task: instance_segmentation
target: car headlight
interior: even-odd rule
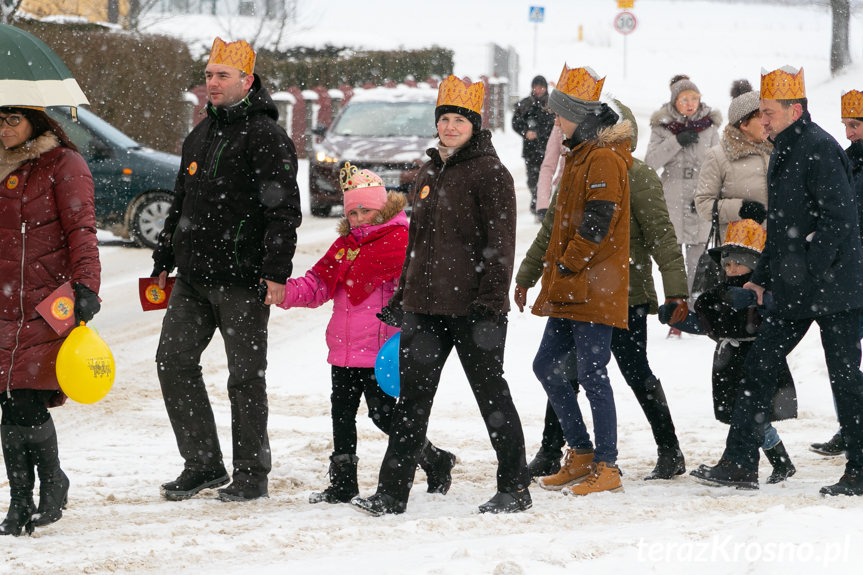
[[[315,156],[317,161],[320,163],[337,163],[339,162],[338,158],[333,157],[329,155],[324,151],[318,151]]]

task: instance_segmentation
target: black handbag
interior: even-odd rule
[[[718,206],[719,197],[717,197],[714,202],[712,212],[712,223],[706,246],[697,263],[692,284],[692,296],[705,292],[718,286],[725,280],[725,276],[723,268],[720,262],[715,259],[710,255],[709,250],[712,248],[721,246]]]

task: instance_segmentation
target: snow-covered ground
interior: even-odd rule
[[[787,483],[748,493],[705,487],[684,476],[669,482],[641,482],[655,461],[655,446],[647,423],[613,363],[610,369],[619,413],[619,448],[626,492],[575,499],[533,488],[534,509],[512,516],[480,516],[475,508],[494,493],[495,460],[482,421],[456,358],[446,366],[430,423],[429,437],[459,456],[448,495],[426,495],[421,471],[406,514],[375,519],[358,513],[347,506],[308,505],[308,492],[324,487],[330,450],[329,375],[323,334],[330,310],[273,310],[270,341],[270,435],[274,462],[268,500],[243,504],[219,502],[208,491],[187,502],[168,502],[159,497],[159,484],[175,477],[182,468],[157,384],[154,359],[162,312],[142,313],[137,302],[137,278],[151,272],[150,254],[103,233],[103,311],[91,322],[114,350],[118,381],[106,399],[94,405],[69,404],[55,411],[63,466],[72,481],[68,508],[62,520],[27,537],[2,540],[0,573],[115,573],[482,574],[505,575],[562,574],[576,569],[602,573],[786,573],[798,565],[817,571],[854,572],[863,559],[863,508],[858,498],[821,498],[818,489],[842,476],[844,458],[825,459],[806,450],[810,442],[826,440],[837,429],[817,330],[810,333],[789,358],[799,394],[800,417],[776,425],[799,471]],[[605,87],[635,109],[644,136],[649,114],[668,98],[667,81],[673,74],[686,71],[701,88],[706,101],[726,112],[730,80],[745,76],[757,86],[761,66],[804,65],[813,117],[845,144],[838,116],[840,92],[863,83],[860,65],[831,80],[827,61],[830,23],[827,9],[663,0],[637,0],[639,26],[628,42],[628,77],[622,78],[622,40],[611,28],[614,2],[547,1],[547,21],[539,43],[541,71],[554,80],[563,64],[591,66],[609,76]],[[332,0],[317,30],[305,33],[350,43],[365,29],[369,45],[448,45],[456,48],[457,73],[477,75],[482,65],[471,61],[471,48],[495,38],[518,46],[524,65],[532,61],[532,30],[527,23],[527,3],[502,1],[414,3],[370,0],[360,5]],[[710,392],[711,341],[694,336],[667,341],[664,328],[653,317],[649,323],[649,358],[665,388],[688,466],[715,462],[722,450],[727,428],[713,419]],[[542,319],[515,311],[511,314],[505,371],[524,425],[529,458],[539,445],[546,396],[530,370],[543,325]],[[494,142],[517,183],[520,206],[517,233],[519,262],[538,229],[529,213],[519,137],[508,131],[494,134]],[[230,463],[230,428],[224,353],[218,335],[204,357],[204,368],[226,456]],[[307,217],[299,231],[296,276],[309,269],[335,237],[336,220]],[[363,406],[358,420],[361,493],[372,494],[386,439],[366,418]],[[863,61],[859,17],[852,26],[854,56]],[[0,512],[8,498],[8,482],[0,481]],[[185,22],[211,39],[219,30]],[[584,24],[585,42],[575,43],[577,24]],[[300,182],[305,194],[307,164],[301,164]],[[521,75],[525,84],[534,73],[530,68]]]

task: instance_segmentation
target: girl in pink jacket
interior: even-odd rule
[[[340,173],[340,185],[344,195],[345,217],[338,226],[339,236],[326,253],[303,277],[287,279],[285,299],[279,307],[317,307],[333,299],[333,311],[326,333],[332,377],[331,412],[333,427],[333,450],[329,466],[330,485],[325,490],[310,494],[310,503],[346,503],[358,494],[356,446],[357,442],[356,417],[361,397],[365,396],[370,418],[379,429],[388,434],[395,400],[380,389],[375,378],[374,367],[379,348],[399,330],[381,322],[376,316],[387,303],[397,286],[405,256],[408,239],[408,218],[404,211],[406,196],[397,192],[387,192],[380,178],[368,170],[360,170],[346,162]],[[451,483],[451,470],[455,463],[455,456],[426,442],[418,462],[427,475],[429,493],[447,493]]]

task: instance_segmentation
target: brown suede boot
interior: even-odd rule
[[[564,490],[565,495],[586,495],[605,491],[614,492],[623,492],[623,487],[620,478],[620,470],[615,466],[610,465],[600,461],[598,464],[591,464],[591,472],[585,480]]]
[[[574,484],[587,477],[590,472],[590,465],[593,459],[593,450],[585,450],[567,449],[564,457],[564,461],[559,471],[554,475],[539,478],[538,483],[543,489],[557,491]]]

